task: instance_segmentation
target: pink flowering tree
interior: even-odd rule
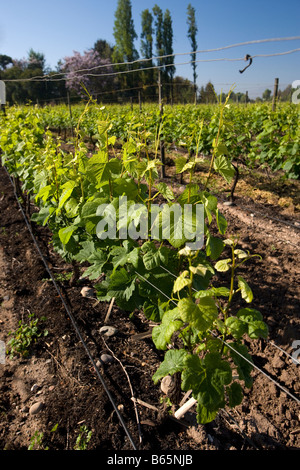
[[[110,60],[101,58],[98,52],[94,50],[88,50],[90,51],[85,51],[83,55],[76,51],[75,51],[72,57],[65,57],[62,66],[62,70],[66,72],[66,86],[70,91],[74,91],[81,96],[86,96],[84,88],[95,98],[99,95],[107,90],[109,85],[111,89],[112,77],[105,75],[113,71]]]

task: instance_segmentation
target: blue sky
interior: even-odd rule
[[[49,3],[36,0],[9,0],[2,3],[0,9],[0,54],[6,54],[17,59],[26,58],[30,48],[45,54],[47,65],[54,69],[60,59],[71,55],[75,50],[82,53],[92,47],[97,39],[106,39],[109,43],[114,44],[113,28],[118,0],[53,0]],[[300,36],[300,0],[253,0],[249,2],[242,0],[213,0],[209,1],[189,0],[155,0],[151,2],[144,0],[132,0],[132,11],[135,29],[138,35],[135,48],[140,49],[141,13],[145,8],[152,9],[156,2],[163,11],[169,9],[172,17],[174,38],[173,43],[174,53],[178,54],[190,52],[191,48],[187,35],[186,10],[189,3],[195,8],[198,31],[197,38],[198,50],[212,49],[239,43],[264,39]],[[203,86],[211,79],[218,93],[221,89],[225,92],[235,83],[236,91],[248,91],[250,97],[260,96],[267,87],[273,90],[274,79],[279,77],[279,86],[282,90],[290,83],[300,79],[300,52],[287,55],[254,59],[252,64],[242,75],[238,71],[248,63],[241,61],[228,61],[200,62],[197,67],[198,85]],[[216,52],[198,54],[196,59],[242,58],[247,54],[272,54],[300,48],[300,40],[264,43],[238,47]],[[178,65],[190,60],[189,54],[175,57],[176,75],[192,79],[192,65]]]

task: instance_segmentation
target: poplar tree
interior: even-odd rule
[[[139,56],[137,50],[135,49],[134,42],[137,37],[132,16],[132,8],[130,0],[119,0],[115,14],[114,31],[115,45],[112,58],[114,63],[123,62],[131,62],[137,60]],[[124,74],[120,77],[121,85],[124,87],[129,86],[133,86],[136,81],[136,76],[133,76],[133,72],[128,74]],[[126,66],[118,66],[119,71],[126,70]],[[132,65],[128,65],[128,70],[132,70]]]
[[[163,59],[165,67],[165,75],[169,78],[170,82],[170,91],[171,101],[173,98],[173,82],[175,71],[175,66],[173,65],[174,61],[173,50],[173,31],[171,15],[169,10],[167,9],[164,14],[163,27],[163,33],[164,55],[168,56]]]
[[[141,25],[142,29],[141,36],[141,47],[140,49],[142,57],[146,59],[152,59],[142,62],[142,68],[148,68],[150,69],[143,72],[143,84],[147,84],[152,85],[154,80],[154,75],[153,64],[153,59],[152,61],[153,53],[153,16],[151,12],[146,8],[141,14]],[[146,95],[148,94],[146,90]]]
[[[141,25],[142,25],[141,40],[141,51],[142,57],[149,59],[152,58],[153,54],[153,17],[151,13],[147,8],[146,10],[142,11],[141,16],[142,20]],[[149,61],[152,65],[152,60],[151,62]]]
[[[164,55],[163,30],[163,12],[161,8],[156,4],[153,8],[153,12],[155,19],[155,32],[156,44],[155,42],[156,50],[156,55],[159,57]],[[163,59],[159,58],[157,60],[157,66],[159,67],[163,66]]]
[[[175,72],[175,66],[170,64],[174,63],[173,48],[173,31],[171,15],[168,9],[163,13],[162,9],[157,5],[153,6],[153,11],[155,18],[156,53],[159,58],[157,60],[157,65],[161,70],[163,83],[170,81],[171,98],[172,96],[172,84]],[[167,55],[172,57],[159,57],[162,56],[167,56]]]
[[[190,41],[192,50],[191,57],[192,61],[193,75],[194,90],[196,93],[196,82],[197,76],[196,69],[197,65],[195,61],[196,61],[196,56],[195,52],[197,49],[197,42],[196,37],[198,30],[196,23],[195,14],[195,9],[190,3],[187,8],[188,37]]]

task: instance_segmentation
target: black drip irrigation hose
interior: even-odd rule
[[[136,445],[128,429],[127,428],[123,418],[119,411],[115,402],[109,390],[108,389],[104,379],[101,374],[87,346],[79,330],[75,320],[68,306],[65,301],[57,284],[39,247],[31,228],[26,215],[20,202],[17,195],[14,183],[8,171],[4,165],[2,165],[12,185],[14,194],[25,221],[27,227],[32,238],[35,246],[42,260],[49,275],[58,294],[61,299],[67,313],[78,336],[96,372],[97,376],[101,383],[107,395],[130,442],[134,450],[138,450]]]

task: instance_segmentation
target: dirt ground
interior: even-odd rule
[[[19,321],[27,322],[32,314],[39,320],[38,325],[41,332],[47,330],[47,336],[38,338],[27,358],[5,358],[5,363],[0,363],[0,450],[27,450],[30,445],[35,449],[73,450],[83,425],[92,433],[87,450],[117,451],[132,450],[130,436],[138,449],[152,451],[181,450],[298,450],[300,446],[299,367],[284,351],[291,355],[294,351],[292,342],[300,340],[299,297],[300,284],[299,271],[300,214],[296,201],[278,204],[279,196],[270,201],[264,193],[253,199],[243,181],[239,182],[235,206],[224,205],[225,195],[220,206],[228,221],[228,233],[240,233],[241,247],[261,255],[262,260],[254,258],[243,273],[254,293],[253,307],[261,311],[269,328],[269,340],[253,341],[250,351],[258,369],[253,370],[254,384],[252,390],[246,390],[242,404],[234,410],[222,410],[212,423],[202,426],[195,424],[194,409],[189,413],[183,423],[173,421],[162,400],[163,396],[159,385],[153,385],[152,376],[162,358],[162,353],[156,350],[150,337],[135,341],[134,335],[148,330],[148,322],[139,311],[129,318],[128,314],[113,306],[108,323],[117,328],[117,334],[105,339],[99,332],[110,306],[81,295],[82,286],[92,286],[86,281],[71,287],[69,281],[61,278],[71,270],[51,249],[50,236],[46,228],[34,227],[34,233],[51,271],[56,277],[66,303],[73,315],[81,335],[95,364],[103,352],[113,356],[115,362],[98,367],[125,425],[121,425],[119,418],[75,329],[40,257],[26,226],[4,169],[0,167],[0,340],[6,344],[11,338],[9,332],[17,330]],[[131,394],[149,406],[138,402],[136,412]],[[40,407],[34,414],[32,406],[38,403]]]

